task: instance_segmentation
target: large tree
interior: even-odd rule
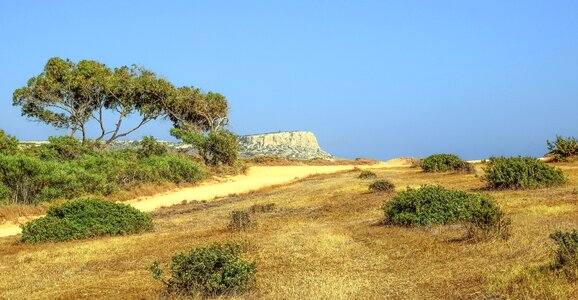
[[[138,66],[125,66],[112,70],[105,65],[91,60],[83,60],[77,63],[59,58],[50,58],[41,74],[30,79],[25,87],[17,89],[13,95],[13,105],[22,107],[22,114],[32,119],[46,123],[60,129],[69,129],[71,137],[81,132],[83,143],[89,137],[86,129],[88,121],[93,120],[100,126],[100,132],[94,138],[98,141],[104,141],[108,144],[133,132],[152,120],[164,115],[164,108],[163,103],[171,103],[168,99],[175,96],[175,89],[170,83],[163,79],[157,77],[155,73]],[[133,128],[123,128],[123,120],[130,115],[140,115],[140,121]],[[112,126],[104,120],[106,110],[113,112],[117,119]]]
[[[185,86],[177,89],[174,97],[166,99],[168,100],[165,104],[167,115],[173,123],[174,127],[179,129],[197,132],[214,132],[222,130],[228,123],[228,114],[229,110],[228,103],[225,97],[221,94],[212,92],[204,93],[199,89],[193,87]]]

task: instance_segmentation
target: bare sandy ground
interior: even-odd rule
[[[352,165],[330,166],[259,166],[251,167],[246,174],[229,177],[216,182],[209,182],[193,187],[185,188],[149,197],[139,198],[125,202],[142,211],[148,212],[164,206],[169,206],[187,201],[208,201],[234,194],[242,194],[268,187],[276,185],[284,184],[316,174],[328,174],[343,171],[351,170],[356,167],[364,169],[400,167],[411,165],[411,160],[403,158],[399,158],[373,165],[356,166]],[[0,224],[0,237],[10,236],[19,234],[21,231],[18,224],[12,223]]]

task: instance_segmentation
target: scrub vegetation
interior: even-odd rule
[[[476,171],[471,164],[463,160],[457,156],[452,154],[435,154],[423,159],[420,165],[425,172],[454,172],[473,173]]]
[[[387,178],[398,187],[398,193],[368,193],[366,181],[356,180],[357,172],[318,176],[289,185],[250,194],[204,203],[190,203],[162,209],[152,214],[155,230],[136,235],[112,236],[61,243],[18,244],[18,237],[0,239],[0,291],[6,298],[84,298],[105,297],[140,298],[179,297],[178,286],[205,286],[207,274],[222,274],[222,269],[189,277],[171,275],[173,256],[183,253],[183,266],[199,259],[196,254],[189,258],[192,249],[204,249],[214,244],[236,244],[242,248],[241,260],[256,267],[252,273],[250,289],[241,288],[238,292],[220,294],[223,299],[299,299],[315,295],[320,298],[409,299],[416,298],[439,299],[487,298],[492,299],[572,299],[578,295],[578,285],[572,275],[575,250],[572,232],[576,229],[578,214],[575,188],[578,184],[578,165],[574,163],[555,163],[555,167],[563,171],[567,178],[567,185],[521,190],[499,189],[476,194],[487,185],[476,177],[458,173],[449,174],[429,173],[406,167],[373,170],[378,177]],[[448,199],[472,199],[478,203],[495,203],[486,208],[499,207],[505,219],[511,218],[509,238],[467,239],[471,221],[414,223],[410,226],[384,223],[383,205],[396,202],[396,196],[407,197],[422,190],[424,185],[431,187],[429,192],[436,196],[449,195]],[[250,217],[260,225],[249,230],[227,230],[233,211],[259,211],[268,206],[275,207],[266,213],[251,213]],[[163,271],[160,282],[149,272],[154,261]],[[210,295],[216,294],[195,287],[193,294]],[[202,264],[212,266],[217,254]],[[477,164],[477,172],[483,172],[484,164]],[[557,231],[571,234],[555,234],[556,240],[549,237]],[[459,209],[460,205],[448,204]]]
[[[34,220],[22,225],[22,233],[21,242],[26,243],[38,243],[51,241],[56,242],[60,242],[79,239],[83,239],[106,235],[112,236],[136,233],[152,230],[153,226],[151,217],[144,213],[130,206],[102,200],[88,199],[72,201],[59,206],[53,206],[48,209],[47,215]]]

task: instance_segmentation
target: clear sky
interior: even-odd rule
[[[64,133],[22,118],[18,107],[12,107],[12,92],[40,72],[48,59],[55,56],[75,60],[94,59],[113,67],[135,63],[151,69],[177,85],[192,85],[224,94],[230,102],[232,130],[240,134],[293,130],[313,130],[324,149],[340,157],[369,157],[383,159],[401,156],[425,156],[439,152],[455,153],[468,159],[483,158],[493,155],[542,155],[546,150],[545,142],[557,134],[578,136],[578,1],[424,1],[122,1],[56,1],[0,1],[0,127],[22,140],[41,139]],[[159,121],[138,131],[135,138],[150,134],[169,140],[169,121]]]

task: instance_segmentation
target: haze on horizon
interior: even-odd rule
[[[194,1],[100,1],[91,3],[72,1],[7,1],[0,4],[0,128],[22,140],[40,140],[67,133],[53,130],[50,126],[30,121],[21,116],[19,107],[12,107],[12,92],[40,73],[49,57],[97,60],[111,67],[133,64],[142,65],[165,77],[176,85],[190,85],[225,94],[231,106],[231,129],[238,134],[299,130],[308,130],[315,133],[323,149],[339,157],[368,157],[382,159],[404,156],[422,157],[435,153],[455,153],[467,159],[485,158],[494,155],[519,155],[542,156],[546,151],[546,141],[556,135],[577,136],[578,84],[578,1],[485,1],[481,2],[445,1],[354,1],[289,1],[282,3],[267,1]],[[169,121],[156,121],[129,137],[135,139],[151,134],[158,138],[172,140]]]

